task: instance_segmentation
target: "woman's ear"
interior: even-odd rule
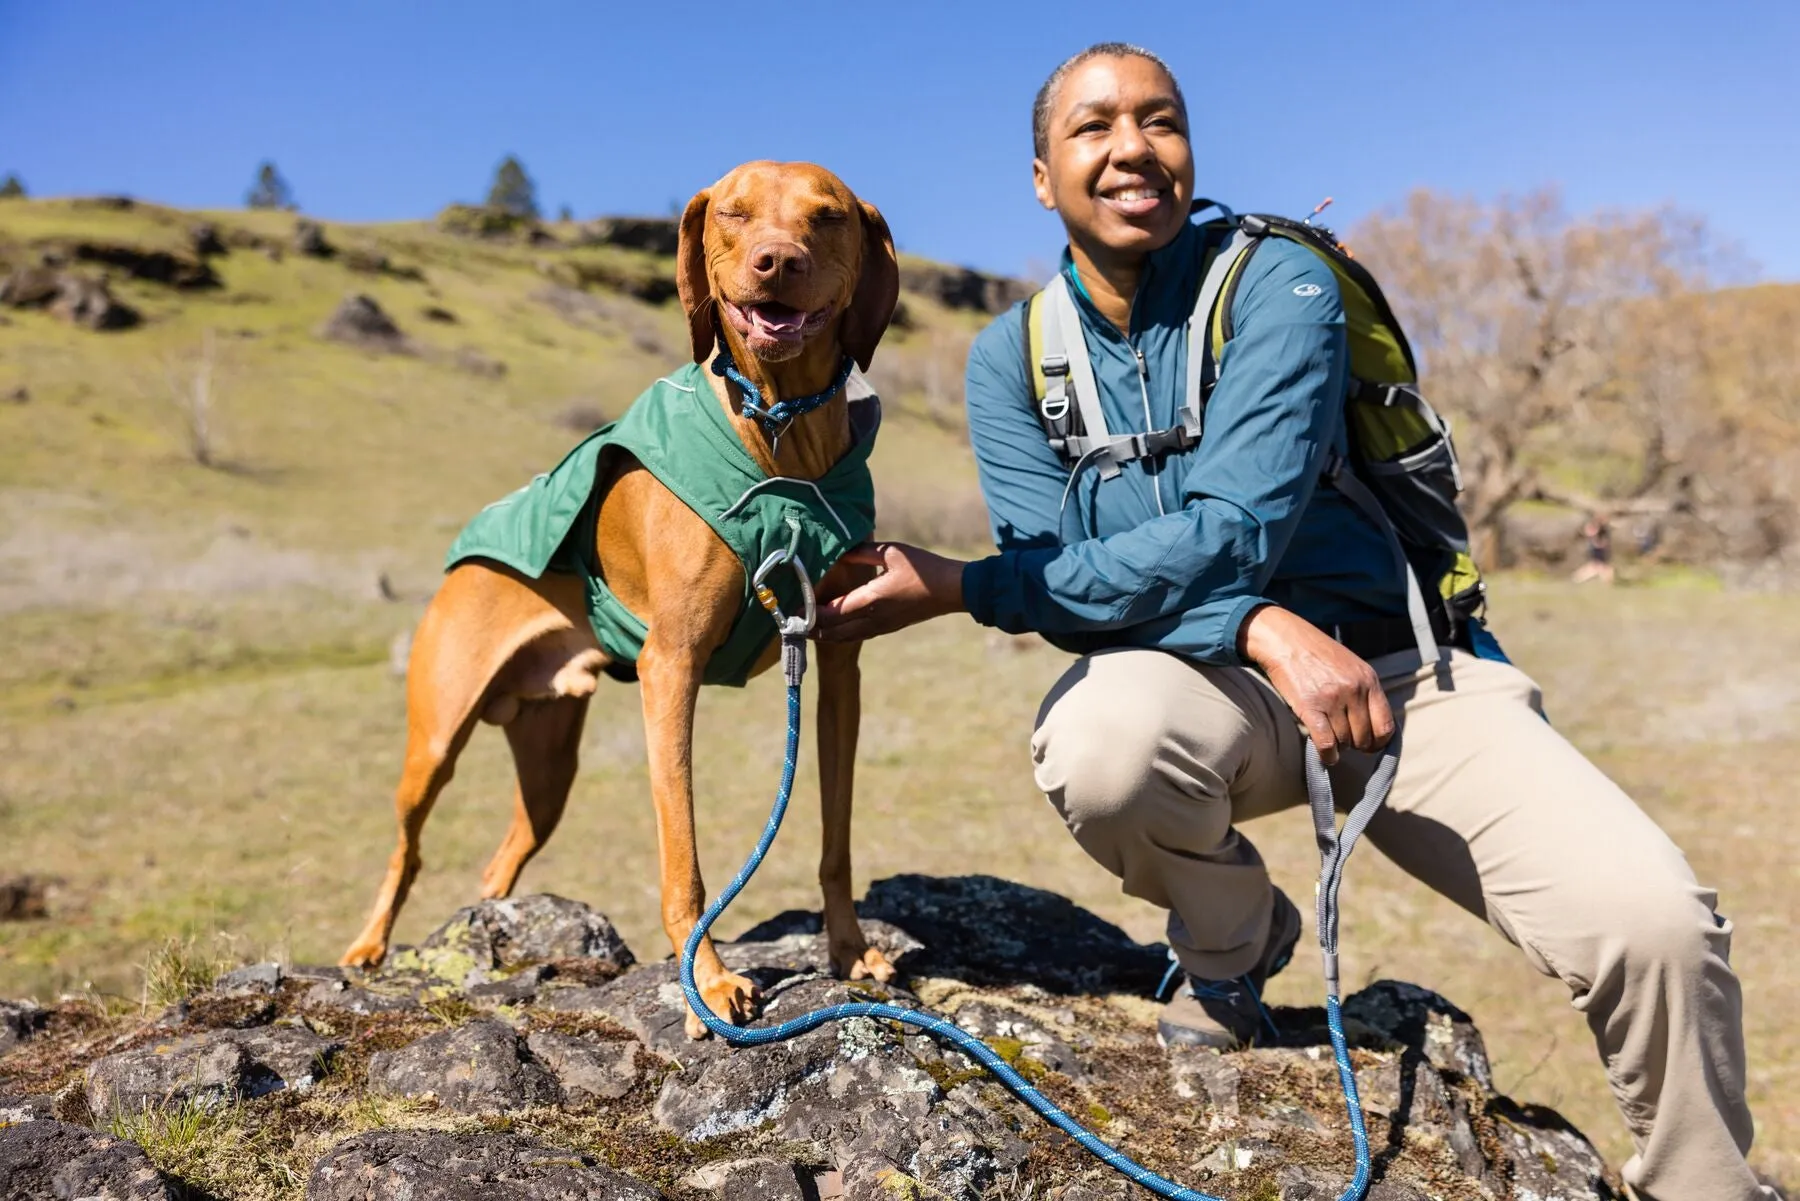
[[[1048,165],[1041,159],[1034,158],[1032,168],[1034,191],[1043,208],[1050,211],[1056,211],[1055,201],[1050,186]]]
[[[859,201],[863,238],[860,275],[840,329],[840,343],[861,369],[867,370],[876,347],[888,326],[898,301],[899,283],[897,260],[890,231],[884,217],[873,205]]]
[[[694,362],[704,363],[711,358],[717,337],[715,305],[707,272],[704,251],[704,233],[710,198],[710,189],[702,189],[690,200],[684,212],[679,229],[676,269],[676,285],[689,325]]]

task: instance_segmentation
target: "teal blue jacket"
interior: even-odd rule
[[[1234,297],[1234,336],[1226,348],[1198,446],[1182,454],[1128,464],[1110,481],[1090,466],[1069,485],[1069,468],[1048,445],[1037,418],[1022,345],[1022,304],[995,319],[974,341],[966,370],[968,424],[998,555],[968,564],[962,578],[965,603],[977,621],[1015,633],[1034,631],[1076,654],[1116,646],[1156,647],[1213,664],[1238,664],[1237,631],[1252,607],[1273,601],[1320,625],[1406,615],[1405,588],[1383,534],[1319,477],[1329,452],[1347,450],[1343,411],[1348,368],[1343,313],[1333,273],[1315,254],[1281,239],[1268,239],[1254,254]],[[1175,423],[1185,388],[1187,321],[1200,285],[1204,235],[1191,224],[1171,244],[1150,255],[1124,336],[1091,306],[1066,251],[1062,267],[1076,296],[1109,430],[1115,434],[1167,428]]]

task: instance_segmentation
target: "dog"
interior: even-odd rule
[[[453,562],[415,633],[407,674],[407,748],[396,800],[399,837],[367,925],[340,960],[346,966],[375,967],[385,956],[393,923],[421,864],[420,831],[477,721],[502,726],[512,750],[518,781],[511,826],[482,877],[482,898],[508,897],[523,867],[554,832],[572,786],[585,711],[602,673],[629,675],[634,665],[601,643],[594,597],[608,591],[643,631],[634,667],[641,686],[650,784],[657,819],[662,925],[677,955],[702,914],[705,893],[696,851],[691,769],[693,722],[698,689],[743,620],[772,636],[773,622],[753,606],[743,557],[633,453],[599,453],[590,497],[563,543],[591,565],[590,575],[550,568],[532,572],[490,549]],[[658,383],[682,389],[670,410],[725,422],[761,474],[793,484],[824,479],[859,446],[844,379],[851,359],[865,370],[898,302],[898,268],[887,222],[831,172],[810,164],[755,162],[742,165],[693,197],[682,214],[676,278],[697,364]],[[860,706],[859,645],[817,643],[818,749],[824,832],[819,874],[830,963],[841,977],[889,982],[896,971],[860,932],[851,897],[850,817]],[[753,1017],[760,999],[752,981],[727,969],[708,938],[695,957],[698,989],[714,1011],[740,1024]],[[746,388],[719,375],[722,352],[766,404],[834,390],[822,405],[782,425],[745,414]],[[866,570],[839,562],[817,582],[820,597],[835,597],[867,577]],[[779,642],[769,639],[743,674],[759,674],[780,658]],[[685,442],[676,450],[689,461],[722,448]],[[685,1028],[696,1039],[707,1032],[692,1012]],[[514,495],[554,485],[554,472]]]

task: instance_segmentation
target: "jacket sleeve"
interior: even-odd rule
[[[1330,268],[1306,249],[1272,239],[1258,248],[1239,287],[1233,312],[1235,329],[1207,408],[1202,443],[1184,462],[1182,508],[1111,536],[1059,543],[1057,515],[1067,474],[1032,415],[1022,353],[1014,349],[1011,373],[997,357],[999,338],[972,351],[967,388],[971,434],[1001,554],[970,564],[963,573],[964,602],[977,621],[1012,632],[1038,631],[1054,641],[1090,650],[1097,645],[1150,645],[1208,662],[1235,665],[1238,628],[1262,595],[1311,496],[1328,453],[1340,437],[1347,354],[1340,297]]]

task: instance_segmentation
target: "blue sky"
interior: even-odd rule
[[[665,211],[742,159],[807,158],[829,166],[885,211],[904,249],[1012,273],[1052,260],[1062,239],[1029,192],[1029,100],[1058,59],[1097,39],[1137,40],[1169,58],[1191,100],[1201,191],[1244,207],[1302,213],[1330,193],[1340,224],[1424,186],[1483,195],[1559,183],[1573,208],[1674,204],[1703,215],[1773,278],[1800,280],[1800,2],[1749,0],[1717,4],[1296,0],[1278,6],[1107,2],[818,4],[799,1],[678,4],[237,3],[0,0],[0,171],[16,170],[37,195],[119,191],[189,207],[239,204],[259,160],[274,158],[307,212],[348,221],[423,217],[453,199],[479,199],[501,155],[519,153],[550,212],[566,202],[579,214]]]

